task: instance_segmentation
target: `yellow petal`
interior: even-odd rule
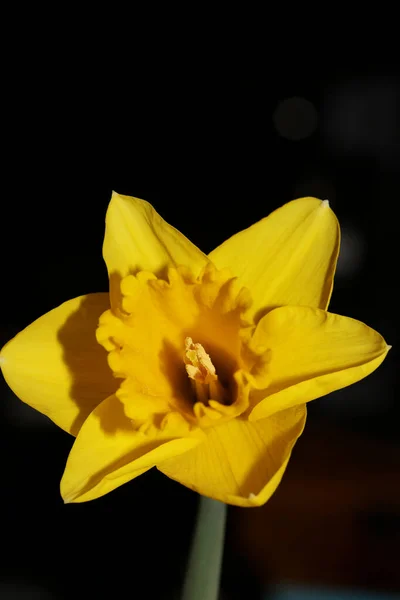
[[[254,303],[253,311],[257,315],[258,310],[264,314],[270,308],[286,305],[304,305],[326,309],[330,298],[339,247],[339,226],[336,218],[327,203],[313,198],[301,198],[285,205],[254,225],[230,238],[212,252],[209,257],[218,268],[229,268],[239,277],[240,283],[251,291]]]
[[[389,348],[380,334],[357,320],[306,307],[283,307],[272,311],[262,318],[258,325],[252,340],[253,347],[264,346],[270,348],[270,360],[266,367],[268,376],[271,383],[267,389],[254,393],[260,402],[254,408],[250,416],[250,420],[262,419],[276,412],[298,404],[307,402],[349,385],[364,378],[376,369],[383,361]]]
[[[171,478],[201,494],[229,504],[241,506],[260,506],[268,500],[279,484],[289,459],[293,446],[303,430],[306,418],[306,409],[304,405],[284,411],[269,418],[253,423],[238,418],[210,429],[206,441],[187,453],[157,464],[158,469]]]
[[[164,431],[159,430],[151,435],[133,429],[132,423],[125,415],[122,405],[115,396],[111,396],[100,404],[87,419],[79,432],[69,456],[61,483],[61,494],[66,502],[82,502],[100,497],[155,466],[156,462],[186,451],[194,447],[200,440],[195,437],[175,437],[174,433],[179,433],[179,426],[175,432],[176,423],[168,424]]]
[[[108,366],[106,352],[96,341],[96,329],[99,317],[109,306],[109,294],[98,293],[82,296],[66,302],[38,319],[21,332],[2,349],[0,355],[0,364],[6,381],[15,394],[23,401],[52,419],[58,426],[75,435],[86,418],[97,405],[115,391],[117,383]]]
[[[111,296],[113,304],[119,299],[119,283],[123,277],[141,270],[149,271],[159,275],[165,275],[166,268],[181,265],[189,267],[195,276],[208,261],[207,257],[181,233],[165,221],[148,202],[132,197],[120,195],[114,192],[106,216],[106,226],[103,250],[103,254],[107,267],[110,279]]]

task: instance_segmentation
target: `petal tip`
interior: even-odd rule
[[[130,196],[126,196],[117,192],[114,190],[112,190],[110,204],[113,203],[111,204],[119,203],[120,205],[127,201],[138,200],[135,198]]]
[[[74,502],[79,494],[70,489],[67,488],[70,486],[66,486],[64,482],[64,476],[61,480],[60,485],[60,494],[64,504],[70,504]]]
[[[76,500],[77,496],[76,494],[65,494],[61,493],[61,496],[63,500],[64,504],[68,504],[72,503]]]

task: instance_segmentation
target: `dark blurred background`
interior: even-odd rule
[[[400,81],[398,65],[316,64],[293,64],[275,75],[266,68],[239,68],[232,76],[222,69],[194,71],[191,67],[175,77],[169,64],[161,73],[150,71],[139,84],[137,73],[114,74],[86,57],[78,69],[67,57],[54,68],[26,54],[23,69],[12,75],[3,116],[3,192],[0,229],[2,284],[0,319],[0,345],[49,309],[76,295],[107,290],[107,277],[101,254],[105,212],[112,190],[146,199],[170,222],[206,252],[291,199],[307,195],[328,199],[341,221],[343,241],[330,311],[360,319],[379,331],[393,348],[381,368],[362,382],[310,404],[308,425],[296,448],[282,484],[270,502],[260,509],[229,509],[221,598],[278,598],[277,585],[303,586],[323,599],[323,589],[400,593],[400,470],[397,291],[400,181]],[[154,470],[95,502],[64,506],[59,495],[59,482],[73,438],[16,399],[2,380],[0,409],[1,479],[0,598],[60,599],[85,596],[174,598],[182,580],[196,508],[196,496]]]

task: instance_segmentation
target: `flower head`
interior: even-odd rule
[[[6,380],[17,396],[49,417],[62,428],[76,436],[60,486],[65,501],[80,502],[97,498],[155,466],[163,473],[206,496],[240,506],[258,506],[267,501],[280,482],[295,442],[302,433],[306,418],[306,403],[362,379],[378,367],[390,349],[382,337],[363,323],[327,312],[339,247],[339,225],[327,202],[308,197],[291,202],[251,227],[231,237],[207,256],[161,218],[147,202],[114,193],[107,213],[103,252],[110,279],[110,294],[91,294],[70,300],[29,325],[1,350],[1,365]]]

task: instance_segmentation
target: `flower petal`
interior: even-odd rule
[[[132,197],[120,195],[114,192],[106,216],[106,226],[103,250],[103,254],[107,267],[110,279],[111,296],[113,304],[119,297],[119,283],[121,279],[129,274],[142,270],[153,272],[158,275],[163,274],[167,267],[182,265],[189,267],[195,276],[208,261],[207,257],[191,242],[182,234],[163,219],[148,202]]]
[[[150,435],[133,429],[131,421],[126,417],[122,405],[114,395],[104,401],[92,412],[83,425],[71,450],[61,484],[61,494],[66,502],[82,502],[100,497],[155,466],[156,462],[169,458],[192,448],[199,443],[200,438],[174,436],[174,427]]]
[[[326,309],[330,298],[338,253],[340,232],[337,219],[327,203],[314,198],[304,198],[288,203],[257,223],[230,238],[210,253],[209,257],[218,268],[230,268],[234,274],[238,276],[242,285],[250,289],[254,303],[254,313],[283,305],[304,305]]]
[[[349,385],[369,375],[382,363],[390,348],[380,334],[359,321],[349,318],[306,307],[283,307],[272,311],[262,318],[257,327],[252,340],[253,347],[265,347],[270,349],[270,361],[265,365],[270,382],[268,388],[255,393],[260,401],[253,410],[249,420],[263,419],[274,413],[295,405],[307,402]]]
[[[97,343],[95,334],[99,317],[109,306],[109,296],[105,293],[82,296],[66,302],[38,319],[7,343],[1,351],[1,367],[6,381],[15,394],[23,401],[52,419],[58,426],[75,435],[86,418],[99,403],[116,390],[118,384],[108,366],[106,351]]]
[[[306,418],[306,409],[304,405],[284,411],[269,418],[253,423],[237,418],[209,430],[207,440],[202,444],[187,453],[157,464],[157,468],[169,477],[202,494],[223,502],[240,506],[260,506],[268,500],[278,486],[288,462],[293,446],[303,430]]]

